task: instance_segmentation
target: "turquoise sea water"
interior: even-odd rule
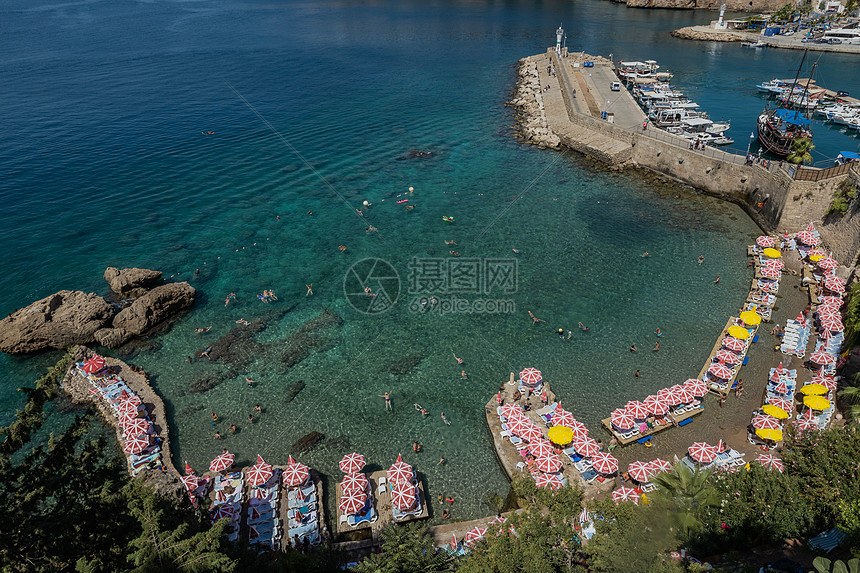
[[[720,329],[749,286],[743,249],[758,230],[739,208],[680,189],[667,189],[631,176],[603,173],[572,155],[521,147],[511,136],[512,116],[504,104],[514,85],[516,59],[542,51],[564,21],[570,47],[617,57],[657,60],[676,75],[675,83],[717,117],[732,117],[738,141],[763,106],[752,84],[792,73],[799,54],[677,41],[667,31],[708,20],[714,15],[679,11],[640,11],[605,2],[435,3],[264,3],[203,0],[153,3],[5,3],[0,12],[6,25],[0,99],[7,120],[0,136],[0,195],[6,208],[0,213],[0,283],[5,313],[63,288],[106,293],[102,273],[107,266],[156,268],[199,289],[197,306],[172,328],[125,358],[146,369],[169,407],[175,457],[200,469],[225,445],[246,461],[259,453],[273,463],[285,462],[291,443],[313,429],[334,440],[299,458],[335,479],[340,456],[357,449],[375,466],[387,467],[400,451],[426,478],[428,493],[453,495],[458,519],[488,514],[487,495],[508,493],[485,427],[483,406],[509,372],[536,365],[574,413],[600,435],[599,420],[625,401],[696,374]],[[443,315],[409,310],[409,265],[412,258],[452,260],[450,250],[478,259],[517,259],[515,292],[487,294],[512,306],[511,312]],[[370,256],[387,261],[401,277],[401,298],[383,314],[363,314],[351,306],[343,284],[351,265]],[[23,401],[14,388],[28,384],[57,354],[0,358],[0,423],[6,423]],[[231,330],[240,317],[267,321],[255,344],[236,348],[240,365],[228,366],[184,359]],[[846,56],[827,55],[823,85],[851,90],[860,83]],[[327,308],[343,320],[303,338],[296,331]],[[837,151],[857,140],[819,129],[819,150]],[[200,375],[226,380],[204,394],[188,392],[189,382]],[[287,368],[282,356],[300,345],[310,349],[306,358]],[[273,288],[280,300],[265,306],[254,295]],[[410,371],[395,375],[390,367],[404,358],[416,363]],[[212,438],[215,429],[225,435],[231,422],[241,430],[219,443]],[[306,387],[288,403],[285,390],[300,379]],[[265,411],[252,426],[245,420],[259,402]],[[432,157],[407,158],[410,149],[432,151]],[[660,352],[652,351],[657,326],[663,329]],[[389,390],[394,398],[390,413],[379,396]],[[572,340],[560,340],[555,329],[574,330]],[[431,410],[425,419],[412,408],[416,402]],[[238,303],[223,306],[228,292],[237,291]],[[411,452],[413,440],[424,442],[424,453]],[[530,326],[529,310],[547,322]],[[222,421],[213,429],[208,414],[215,411]],[[361,220],[353,210],[373,202]],[[579,320],[592,328],[577,332]]]

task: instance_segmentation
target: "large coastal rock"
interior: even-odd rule
[[[729,11],[758,12],[774,12],[778,10],[785,4],[784,0],[613,0],[622,3],[626,3],[628,7],[651,8],[686,9],[698,9],[719,10],[724,1]]]
[[[143,294],[148,290],[157,286],[162,283],[162,272],[153,270],[136,268],[118,269],[114,267],[108,267],[104,273],[104,277],[113,292],[123,296],[139,296]]]
[[[8,353],[27,353],[51,348],[62,349],[78,344],[87,344],[93,341],[95,332],[109,325],[115,313],[113,306],[96,294],[64,290],[35,302],[0,321],[0,351]]]
[[[107,348],[114,349],[120,347],[133,337],[133,334],[125,329],[121,328],[103,328],[96,331],[93,335],[93,337],[98,344]]]
[[[135,335],[143,333],[172,315],[191,306],[195,298],[196,290],[186,282],[179,283],[169,283],[155,288],[146,293],[116,315],[113,321],[114,328],[123,329]]]

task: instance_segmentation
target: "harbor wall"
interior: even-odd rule
[[[619,3],[625,3],[628,7],[643,8],[690,9],[719,10],[724,2],[730,11],[753,12],[757,13],[764,12],[774,12],[778,10],[786,3],[782,0],[612,0]]]
[[[828,247],[834,249],[834,256],[842,265],[855,266],[860,245],[860,215],[857,211],[857,199],[848,214],[840,218],[824,215],[832,202],[833,192],[846,177],[860,178],[860,171],[815,182],[794,180],[786,171],[788,166],[780,162],[747,166],[743,157],[709,147],[704,150],[690,150],[687,141],[650,126],[645,130],[620,126],[580,111],[585,108],[582,96],[570,95],[597,88],[583,85],[582,78],[571,78],[565,67],[567,60],[550,51],[546,54],[526,58],[523,64],[533,65],[538,61],[542,84],[556,82],[561,97],[549,97],[553,87],[544,95],[542,102],[547,127],[560,138],[562,145],[601,162],[613,169],[645,169],[662,177],[694,187],[710,195],[739,204],[766,232],[794,232],[811,221],[823,228],[822,236]],[[545,76],[542,71],[547,57],[558,72],[556,76]]]

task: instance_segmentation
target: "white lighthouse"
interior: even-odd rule
[[[560,24],[560,26],[556,32],[557,38],[556,51],[559,58],[561,55],[562,44],[562,40],[564,36],[564,31]]]

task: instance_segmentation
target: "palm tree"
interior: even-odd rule
[[[652,479],[652,483],[658,485],[661,495],[666,498],[682,532],[686,532],[696,528],[699,524],[699,516],[710,508],[719,505],[720,501],[719,495],[709,480],[713,472],[709,470],[702,470],[698,467],[694,470],[679,462],[675,464],[671,471],[659,474]]]
[[[791,152],[786,158],[790,163],[798,164],[809,163],[813,163],[813,158],[810,152],[816,147],[809,138],[799,138],[792,141]]]
[[[840,395],[851,405],[847,407],[845,412],[849,420],[857,422],[860,422],[860,387],[856,386],[850,386],[840,390]],[[855,375],[855,379],[859,376]]]

